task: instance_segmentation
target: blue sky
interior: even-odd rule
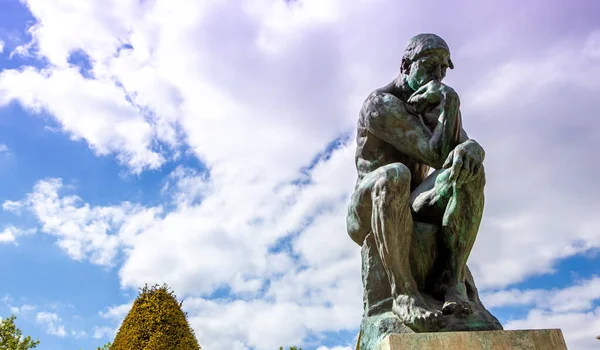
[[[141,285],[167,282],[180,298],[204,349],[268,349],[297,344],[308,350],[352,350],[362,313],[359,248],[346,236],[344,215],[356,174],[353,163],[355,122],[365,95],[395,78],[405,41],[418,32],[436,32],[449,42],[455,67],[446,80],[460,94],[465,130],[486,149],[486,210],[469,263],[484,302],[508,329],[562,328],[570,349],[597,348],[600,331],[600,249],[597,150],[600,146],[596,101],[600,88],[600,10],[596,2],[508,1],[492,5],[457,0],[450,9],[443,1],[424,2],[312,0],[203,1],[124,1],[4,0],[0,2],[0,244],[0,318],[16,313],[18,327],[41,341],[40,350],[93,349],[111,340]]]

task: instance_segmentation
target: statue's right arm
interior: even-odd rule
[[[395,147],[400,152],[436,169],[441,168],[449,153],[458,143],[458,133],[460,129],[460,118],[440,118],[440,122],[432,133],[425,125],[420,117],[407,111],[406,104],[393,95],[385,92],[374,92],[366,99],[361,112],[361,116],[364,126],[369,132]],[[447,106],[442,109],[442,113],[458,113],[458,108],[454,109]]]

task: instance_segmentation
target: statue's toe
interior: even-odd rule
[[[465,301],[450,301],[443,304],[442,311],[443,315],[467,315],[473,313],[473,306],[471,302]]]
[[[425,332],[432,332],[437,331],[441,329],[445,326],[445,322],[444,318],[442,314],[438,312],[429,312],[421,314],[414,315],[408,324],[411,328],[419,330]]]

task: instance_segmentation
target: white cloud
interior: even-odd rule
[[[102,312],[102,311],[99,312],[99,316],[110,321],[111,325],[110,327],[106,326],[98,326],[94,327],[94,338],[99,339],[105,337],[111,338],[111,339],[115,337],[120,327],[126,316],[129,312],[133,304],[133,300],[132,302],[119,305],[113,306],[108,307],[106,311]]]
[[[544,289],[534,289],[524,290],[514,289],[483,293],[482,298],[488,307],[493,308],[516,305],[533,305],[538,308],[543,308],[555,312],[582,311],[588,310],[592,308],[595,300],[600,300],[600,277],[595,276],[589,279],[579,281],[573,285],[564,288],[548,290]]]
[[[24,304],[20,306],[17,306],[13,304],[14,302],[13,298],[8,295],[6,295],[2,298],[2,302],[10,309],[11,313],[16,315],[19,314],[28,313],[36,309],[36,306],[28,304]]]
[[[598,343],[597,337],[600,326],[600,308],[585,312],[568,312],[560,313],[544,310],[534,309],[528,312],[527,316],[523,319],[519,320],[513,320],[506,323],[505,329],[549,329],[556,328],[561,329],[568,347],[574,349],[597,349]]]
[[[9,226],[4,228],[4,229],[0,234],[0,243],[11,243],[15,242],[16,238],[16,228],[12,226]]]
[[[547,297],[550,293],[550,291],[541,289],[529,290],[524,291],[517,289],[512,289],[508,290],[504,290],[493,292],[489,292],[481,294],[481,298],[487,308],[498,308],[506,306],[517,306],[521,305],[528,306],[533,305],[540,300]]]
[[[0,154],[3,153],[9,153],[9,148],[4,144],[0,144]]]
[[[61,338],[67,336],[67,331],[65,330],[65,326],[61,324],[62,321],[60,317],[55,313],[41,312],[36,313],[36,323],[43,325],[46,329],[47,334],[53,335]]]
[[[49,59],[53,67],[44,71],[26,70],[4,72],[0,85],[4,91],[4,103],[14,99],[35,110],[45,109],[62,124],[64,130],[76,138],[83,138],[99,154],[116,153],[124,163],[139,171],[145,167],[158,167],[162,162],[161,156],[151,151],[150,142],[154,139],[172,144],[179,142],[173,122],[182,124],[192,147],[215,168],[228,167],[222,162],[247,162],[246,173],[256,169],[272,168],[273,161],[301,164],[341,129],[335,123],[345,119],[344,127],[349,126],[347,118],[340,118],[344,109],[335,104],[325,105],[329,99],[317,92],[311,93],[304,89],[309,81],[298,80],[291,90],[311,94],[305,104],[285,102],[278,86],[285,82],[278,73],[288,69],[329,69],[311,61],[297,62],[290,60],[297,49],[291,46],[277,55],[256,51],[253,39],[239,41],[240,54],[232,56],[228,65],[236,66],[240,96],[228,96],[233,85],[222,86],[222,82],[231,83],[225,66],[214,66],[225,52],[210,36],[190,37],[192,33],[212,32],[221,24],[212,20],[213,14],[226,12],[241,18],[235,34],[259,30],[256,40],[269,33],[278,34],[282,42],[309,43],[312,36],[326,34],[325,28],[318,33],[311,34],[307,26],[323,21],[314,15],[337,12],[335,1],[326,6],[305,6],[302,11],[291,11],[285,3],[263,4],[268,8],[278,9],[278,13],[300,19],[291,22],[282,37],[265,13],[252,11],[244,4],[242,13],[237,6],[222,2],[203,4],[181,1],[176,10],[165,11],[163,2],[138,7],[131,3],[115,3],[114,7],[95,7],[94,3],[71,5],[31,0],[26,4],[40,20],[32,29],[36,52]],[[66,61],[72,50],[82,50],[90,56],[97,80],[84,79]],[[275,61],[269,64],[257,62],[264,79],[261,89],[255,89],[255,72],[246,69],[241,63],[255,53]],[[289,128],[287,121],[291,117],[302,122],[301,127],[306,131],[313,128],[309,122],[319,120],[328,124],[312,132],[313,138]],[[283,149],[274,153],[271,144],[290,145],[292,141],[302,142],[304,147]],[[156,114],[149,119],[141,117],[135,106],[147,107]],[[118,80],[135,104],[126,103],[123,91],[114,86]],[[117,51],[123,42],[131,43],[134,49]],[[243,152],[229,141],[231,137],[244,146]],[[65,30],[74,26],[82,29],[66,36]],[[213,131],[228,128],[227,138]],[[334,80],[326,81],[321,75],[320,84],[332,84]],[[247,154],[263,154],[260,160],[254,157]],[[332,96],[339,98],[341,94],[331,91]],[[273,94],[270,98],[264,86]],[[296,27],[302,31],[289,30]]]
[[[310,173],[311,183],[304,185],[286,185],[268,201],[247,217],[230,218],[226,211],[216,211],[212,203],[216,198],[209,196],[198,205],[181,207],[161,219],[154,220],[133,239],[128,241],[127,258],[119,273],[123,284],[137,287],[142,283],[166,282],[181,295],[200,294],[208,295],[223,284],[230,286],[233,293],[244,299],[215,301],[191,297],[185,298],[184,307],[202,345],[211,348],[247,349],[245,342],[258,349],[265,349],[283,344],[298,344],[308,332],[336,331],[355,328],[362,312],[359,250],[345,234],[344,222],[339,220],[346,207],[348,187],[352,186],[351,181],[342,182],[328,176],[332,169],[351,167],[351,147],[342,147],[331,155],[329,161],[318,163]],[[279,240],[300,227],[304,228],[301,235],[292,240],[293,252],[299,255],[307,269],[299,270],[287,254],[292,252],[269,252],[268,248]],[[124,304],[100,313],[104,317],[121,321],[131,304]],[[286,328],[279,321],[273,324],[267,323],[277,319],[279,314],[286,315]],[[271,303],[261,298],[260,289],[268,283],[265,292]],[[221,227],[205,227],[210,222],[218,222]],[[258,216],[261,220],[248,222],[254,216]],[[278,336],[273,336],[271,330],[276,328]],[[236,327],[224,326],[236,323]]]
[[[87,332],[83,331],[78,331],[73,330],[71,333],[72,337],[76,339],[80,339],[87,338]]]
[[[507,62],[487,74],[489,75],[463,97],[474,108],[480,107],[488,108],[511,101],[511,103],[520,103],[531,101],[538,97],[541,89],[557,82],[568,83],[574,83],[583,87],[599,88],[600,84],[595,80],[585,79],[590,75],[600,74],[600,69],[585,55],[594,56],[598,45],[596,37],[600,36],[597,32],[592,32],[588,37],[585,42],[574,45],[559,45],[550,49],[542,60],[538,57],[525,60],[518,59]],[[568,69],[574,64],[584,66],[586,69]]]
[[[206,173],[201,173],[192,169],[179,166],[169,175],[169,180],[162,189],[162,193],[166,193],[171,192],[173,196],[173,203],[180,206],[189,206],[199,201],[206,196],[211,189],[209,175]]]
[[[100,312],[99,315],[103,318],[111,319],[116,320],[123,320],[131,308],[133,303],[124,303],[126,304],[116,305],[118,306],[109,307],[106,312]]]
[[[569,348],[578,349],[591,349],[598,345],[596,338],[600,325],[598,318],[600,310],[596,305],[600,298],[600,277],[594,276],[585,280],[579,280],[574,284],[560,289],[556,288],[551,290],[539,289],[532,289],[524,290],[514,289],[483,293],[481,297],[487,307],[496,309],[506,306],[519,306],[531,308],[523,319],[510,319],[505,325],[505,329],[533,329],[558,328],[562,330]]]
[[[10,309],[13,314],[27,313],[34,310],[36,307],[32,305],[27,304],[23,304],[23,305],[19,307],[17,306],[9,306]]]
[[[273,349],[285,344],[294,345],[301,345],[305,336],[311,331],[318,332],[325,330],[331,330],[344,329],[355,322],[355,318],[360,318],[361,311],[350,298],[343,306],[338,303],[332,307],[315,304],[300,304],[296,301],[276,302],[269,302],[260,300],[246,301],[242,300],[228,301],[219,301],[191,298],[184,301],[184,308],[190,315],[190,322],[202,347],[208,348],[247,349]],[[298,287],[303,288],[302,283],[298,283]]]
[[[358,328],[361,312],[360,251],[345,234],[344,215],[355,178],[353,142],[341,147],[301,176],[300,172],[329,141],[354,128],[360,104],[370,90],[389,82],[397,72],[403,42],[417,31],[437,31],[445,37],[449,29],[476,21],[458,21],[444,11],[414,4],[408,17],[403,4],[306,0],[290,7],[283,1],[233,2],[161,1],[88,1],[30,0],[25,2],[38,21],[31,31],[34,43],[19,50],[45,57],[51,64],[40,71],[32,67],[0,73],[0,106],[16,100],[33,111],[50,113],[66,134],[84,141],[97,155],[114,155],[134,172],[157,168],[174,157],[179,146],[190,148],[206,169],[177,168],[171,175],[165,192],[177,206],[173,211],[129,203],[91,207],[80,197],[61,194],[62,180],[48,179],[39,182],[24,200],[3,202],[5,211],[31,210],[39,218],[43,232],[56,236],[59,246],[73,258],[103,265],[114,263],[119,251],[124,252],[119,274],[122,287],[139,287],[145,283],[166,282],[184,297],[199,339],[207,348],[260,349],[301,342],[307,333]],[[503,54],[484,40],[450,35],[449,44],[462,47],[463,61],[450,75],[463,99],[466,129],[487,148],[488,208],[470,263],[480,289],[506,286],[533,275],[553,272],[557,260],[599,247],[597,210],[586,195],[599,193],[587,161],[595,156],[599,129],[582,117],[594,110],[585,100],[597,94],[598,83],[585,77],[597,71],[593,33],[585,41],[549,46],[534,59],[517,49]],[[66,61],[72,50],[81,50],[91,57],[93,79],[84,78]],[[523,35],[490,29],[481,32],[494,33],[509,48]],[[477,64],[481,48],[499,55],[490,67]],[[227,300],[206,300],[220,287],[230,287],[233,295]],[[565,129],[586,126],[584,137],[569,138]],[[515,294],[533,302],[540,291]],[[508,293],[488,300],[498,305],[513,294]],[[104,336],[108,329],[99,327],[94,335]],[[477,23],[464,33],[480,32]],[[559,95],[547,90],[563,85]],[[574,183],[587,183],[585,192]],[[118,49],[125,42],[134,49]],[[119,314],[114,308],[102,315]],[[287,323],[273,321],[285,316]]]
[[[591,126],[594,97],[600,89],[596,81],[590,81],[587,76],[600,74],[597,63],[584,57],[582,53],[586,44],[596,33],[592,32],[584,40],[548,47],[543,59],[510,59],[497,70],[489,72],[489,80],[473,85],[465,94],[464,104],[465,120],[470,122],[482,136],[470,132],[486,149],[486,171],[488,179],[486,190],[486,210],[476,245],[470,260],[473,273],[480,288],[498,288],[522,281],[530,276],[555,272],[556,263],[561,259],[600,248],[600,236],[595,228],[599,223],[594,213],[598,208],[593,198],[598,191],[592,171],[588,170],[587,159],[594,156],[589,150],[599,147],[600,128]],[[576,175],[577,181],[568,181]]]
[[[588,56],[592,58],[600,58],[600,30],[597,30],[589,35],[589,37],[587,38],[583,53]]]
[[[21,203],[17,201],[5,200],[2,205],[3,210],[19,214],[21,205]]]
[[[99,155],[116,154],[119,161],[128,166],[135,172],[139,172],[146,168],[155,169],[164,162],[164,156],[152,150],[153,129],[140,110],[126,101],[122,91],[113,82],[85,79],[73,68],[56,69],[40,71],[30,68],[20,70],[5,70],[0,73],[0,106],[4,106],[13,100],[17,100],[27,108],[36,113],[46,112],[54,115],[64,131],[75,140],[84,139],[95,153]]]
[[[12,243],[17,244],[16,239],[19,236],[27,235],[35,233],[35,229],[21,229],[11,225],[7,225],[0,233],[0,244],[5,243]]]
[[[4,41],[0,39],[0,54],[2,54],[4,50],[5,44],[5,42]]]
[[[93,338],[98,339],[100,339],[106,337],[113,339],[116,334],[116,329],[109,327],[94,327],[94,331]]]
[[[468,57],[480,60],[485,59],[488,55],[496,53],[501,50],[505,50],[509,44],[509,39],[511,27],[509,24],[503,23],[503,24],[490,27],[477,33],[473,33],[469,38],[465,38],[465,43],[457,48],[452,48],[455,55],[464,58]]]
[[[155,216],[161,208],[154,208],[146,209],[127,202],[122,203],[118,206],[97,207],[90,207],[87,203],[83,203],[79,197],[73,195],[61,197],[59,193],[63,186],[61,179],[47,179],[37,183],[31,193],[22,201],[8,201],[3,203],[3,208],[14,211],[25,208],[33,212],[41,223],[41,231],[57,237],[58,246],[65,250],[72,259],[79,260],[89,259],[92,263],[100,265],[111,265],[118,252],[120,238],[112,232],[123,226],[122,238],[127,238],[137,233],[129,229],[129,225],[122,225],[125,220],[135,223],[142,223],[147,216]]]

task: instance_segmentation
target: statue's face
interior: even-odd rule
[[[450,55],[448,51],[443,49],[437,49],[433,50],[430,50],[419,58],[411,62],[403,60],[402,64],[406,77],[406,81],[412,90],[416,90],[430,81],[435,79],[439,81],[442,81],[446,74],[446,70],[450,65]]]

